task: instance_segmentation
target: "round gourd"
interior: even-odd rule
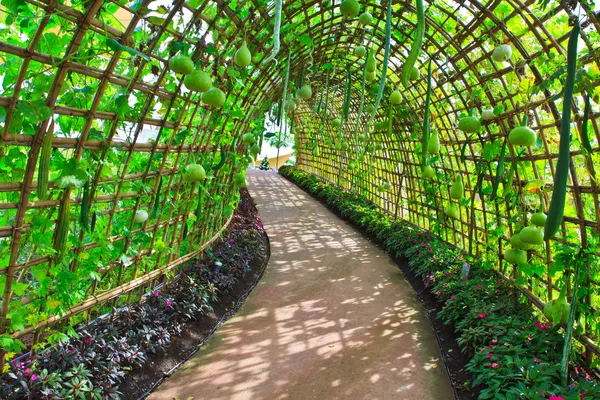
[[[445,209],[445,214],[449,217],[458,219],[460,215],[459,212],[458,208],[455,204],[451,203],[447,205]]]
[[[191,91],[201,92],[205,92],[209,90],[212,86],[212,80],[209,74],[199,69],[192,72],[184,77],[184,82],[185,87]]]
[[[368,82],[372,82],[375,78],[375,72],[371,72],[367,71],[365,76],[365,80]]]
[[[524,243],[534,245],[539,245],[543,244],[543,231],[537,227],[533,226],[526,226],[520,233],[520,238]]]
[[[296,107],[296,103],[292,100],[294,99],[287,99],[285,103],[285,110],[290,112],[295,110]]]
[[[464,117],[459,120],[458,129],[463,131],[467,133],[476,133],[480,131],[481,125],[479,119],[475,117],[471,116],[466,116],[468,117]]]
[[[255,140],[254,135],[251,133],[247,133],[243,135],[242,140],[244,143],[249,144],[254,142]]]
[[[298,97],[305,100],[310,99],[312,96],[312,90],[310,85],[308,84],[304,84],[298,91]]]
[[[567,325],[568,321],[571,305],[567,302],[565,297],[559,296],[559,298],[549,301],[544,307],[543,311],[544,315],[550,322],[554,323],[558,323],[562,325]],[[554,313],[561,317],[557,322],[554,319]]]
[[[506,61],[510,59],[512,55],[512,49],[508,44],[504,44],[499,46],[494,49],[491,56],[493,60],[497,62],[501,62]]]
[[[359,23],[363,25],[371,25],[373,22],[373,17],[370,13],[365,11],[359,17]]]
[[[348,164],[348,169],[350,170],[354,170],[355,168],[355,164],[351,162],[351,163]]]
[[[357,136],[358,142],[364,142],[366,139],[366,135],[362,134],[360,134]]]
[[[343,0],[341,4],[340,5],[340,11],[343,16],[348,17],[355,17],[359,14],[360,10],[360,6],[357,0]]]
[[[180,54],[179,54],[170,58],[168,62],[169,68],[176,73],[181,74],[185,74],[183,75],[190,74],[194,69],[194,64],[190,57]]]
[[[420,79],[421,74],[419,69],[418,68],[413,66],[411,69],[409,79],[413,81]]]
[[[212,87],[207,91],[203,93],[201,98],[202,102],[210,106],[217,107],[221,107],[225,103],[226,99],[224,92],[218,88]]]
[[[189,182],[198,182],[202,180],[206,179],[206,173],[204,169],[201,165],[197,164],[190,164],[186,166],[184,171],[183,176],[184,181]]]
[[[378,151],[382,150],[383,148],[382,144],[380,143],[376,143],[375,146],[375,150]]]
[[[370,113],[372,113],[374,110],[374,105],[370,104],[369,104],[365,106],[365,112]]]
[[[340,127],[342,124],[341,120],[336,118],[337,119],[332,120],[332,126],[335,127]]]
[[[340,151],[342,147],[341,143],[337,143],[334,145],[334,149],[339,151],[339,149]]]
[[[348,143],[345,141],[344,140],[341,144],[341,149],[343,150],[347,150],[349,147]]]
[[[238,66],[244,68],[250,65],[252,58],[251,54],[247,46],[247,45],[246,41],[244,41],[241,46],[236,52],[234,56],[234,63]]]
[[[391,104],[397,105],[401,103],[402,99],[402,96],[399,90],[397,89],[395,89],[391,94],[389,99]]]
[[[527,263],[527,254],[524,250],[511,248],[512,249],[507,249],[504,253],[504,259],[511,264],[517,264],[515,265],[523,264]]]
[[[373,153],[375,148],[373,144],[371,143],[369,143],[366,147],[366,151],[370,153]]]
[[[524,126],[513,128],[509,134],[508,140],[511,144],[515,146],[528,146],[526,147],[533,146],[536,142],[536,135],[534,131],[529,128]]]
[[[513,247],[514,248],[522,250],[528,250],[532,248],[532,246],[522,241],[518,232],[511,237],[510,242],[510,243]]]
[[[134,221],[134,222],[139,223],[143,223],[148,219],[149,215],[147,211],[143,210],[137,210],[135,214]]]
[[[385,191],[389,191],[392,187],[392,186],[389,182],[385,182],[383,185],[383,187]]]
[[[428,152],[432,154],[438,154],[440,149],[440,145],[439,136],[437,132],[438,131],[433,131],[430,136],[428,146]]]
[[[455,178],[454,182],[450,190],[450,197],[453,199],[458,200],[462,199],[464,193],[464,189],[462,181],[462,180],[459,174]]]
[[[361,57],[361,58],[365,56],[366,54],[366,49],[363,45],[356,47],[353,52],[354,52],[354,55],[358,56],[356,57]]]
[[[360,162],[364,162],[365,160],[365,155],[362,153],[358,155],[357,160]]]
[[[250,148],[250,153],[256,156],[257,155],[259,154],[261,150],[259,146],[255,142]]]
[[[545,213],[540,212],[540,213],[533,214],[531,217],[531,221],[533,225],[540,227],[544,227],[546,223],[547,217]]]
[[[486,121],[494,120],[496,117],[493,110],[483,110],[481,115],[483,120]]]
[[[301,100],[299,97],[294,97],[293,100],[296,106],[296,107],[300,104]]]
[[[424,179],[425,178],[431,179],[435,176],[435,172],[433,168],[429,165],[423,167],[422,171]]]

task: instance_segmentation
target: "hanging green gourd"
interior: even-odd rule
[[[340,5],[340,12],[343,16],[347,18],[351,18],[355,17],[359,14],[360,10],[360,5],[357,0],[343,0]]]
[[[208,90],[202,94],[201,99],[203,103],[213,107],[218,108],[224,104],[226,100],[226,96],[224,92],[218,88],[213,87]]]
[[[462,180],[460,175],[456,175],[456,176],[450,191],[450,197],[453,199],[458,200],[462,199],[462,198],[464,194],[464,188]]]
[[[413,73],[413,68],[420,53],[425,31],[425,13],[423,0],[416,0],[417,25],[414,39],[407,59],[401,73],[401,80],[402,84],[405,88],[408,87],[408,83],[410,78]]]
[[[312,96],[312,91],[311,87],[309,83],[305,83],[298,91],[297,93],[299,98],[306,100],[311,98]]]
[[[366,54],[366,48],[363,46],[361,45],[354,48],[353,52],[356,56],[361,58],[365,56]]]
[[[435,129],[431,134],[429,140],[428,148],[428,152],[431,154],[438,154],[440,149],[440,144],[438,132]]]
[[[531,129],[527,127],[528,118],[525,116],[522,123],[522,126],[514,127],[509,134],[508,139],[510,143],[514,146],[520,146],[529,147],[535,145],[536,141],[536,133]]]
[[[459,119],[458,128],[460,130],[467,133],[477,133],[479,132],[481,128],[481,124],[478,118],[473,116],[467,116]]]
[[[197,69],[192,72],[184,77],[184,84],[187,89],[191,91],[200,92],[205,92],[209,90],[212,86],[212,80],[210,75],[200,69]]]
[[[367,55],[367,72],[370,72],[374,74],[374,73],[376,70],[376,59],[374,53],[374,51],[369,51]]]
[[[280,48],[280,30],[281,26],[282,6],[282,0],[275,0],[275,10],[274,33],[274,42],[273,49],[271,53],[263,63],[266,64],[271,61],[276,57],[279,52]]]
[[[421,164],[426,166],[427,157],[427,153],[429,149],[430,135],[430,107],[431,103],[432,81],[432,60],[430,60],[428,64],[428,69],[427,86],[425,106],[424,115],[423,127],[422,132],[422,145]]]
[[[392,4],[392,0],[388,0],[386,16],[386,20],[385,31],[386,33],[385,48],[382,69],[382,73],[377,94],[373,112],[372,111],[371,116],[369,122],[366,126],[371,127],[380,103],[383,96],[388,68],[389,57],[390,53],[391,35]]]
[[[579,21],[577,21],[570,34],[568,43],[567,60],[567,74],[565,83],[560,135],[559,153],[554,180],[554,185],[548,213],[548,217],[545,225],[544,240],[550,240],[558,231],[563,218],[565,205],[570,161],[570,136],[571,113],[577,61],[577,48],[580,29]]]
[[[252,60],[252,56],[249,49],[248,49],[246,40],[244,40],[242,44],[235,53],[234,58],[234,63],[238,66],[242,68],[249,66]]]
[[[184,75],[192,73],[194,69],[194,65],[193,61],[189,57],[182,54],[177,54],[169,59],[168,64],[170,69],[176,73],[180,74],[184,74]]]
[[[402,96],[399,90],[397,89],[395,89],[391,94],[389,100],[391,104],[398,105],[400,104],[402,100]]]
[[[359,17],[359,24],[364,25],[372,25],[373,23],[373,17],[369,12],[365,11]]]

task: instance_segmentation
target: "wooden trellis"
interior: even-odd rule
[[[588,154],[573,143],[568,203],[573,207],[565,216],[565,232],[577,232],[576,242],[586,249],[597,247],[600,207],[594,169],[598,162],[599,25],[597,13],[588,2],[554,3],[544,10],[537,1],[428,1],[424,52],[416,65],[424,72],[424,64],[432,58],[435,72],[432,109],[436,111],[434,122],[444,148],[436,165],[438,176],[434,190],[428,197],[416,154],[426,86],[424,78],[403,91],[404,101],[396,110],[392,134],[381,128],[370,139],[384,148],[369,155],[351,172],[345,167],[356,155],[323,145],[321,117],[314,111],[325,82],[325,64],[337,65],[331,83],[330,121],[341,108],[347,61],[354,79],[349,121],[356,119],[359,100],[360,64],[351,52],[358,43],[371,43],[381,65],[385,13],[379,1],[361,1],[375,17],[375,26],[365,29],[339,15],[339,1],[301,0],[283,3],[282,48],[275,63],[260,64],[272,49],[274,3],[266,1],[175,1],[163,6],[150,1],[87,1],[25,0],[0,9],[0,45],[0,117],[0,284],[3,289],[0,313],[0,333],[28,339],[28,346],[43,339],[47,326],[84,321],[116,305],[136,300],[164,277],[164,273],[188,260],[221,229],[228,219],[227,205],[235,199],[233,158],[207,182],[196,186],[183,182],[181,171],[190,161],[210,165],[222,154],[244,154],[245,148],[238,139],[263,117],[271,101],[280,102],[287,56],[291,54],[290,78],[294,82],[310,71],[313,99],[301,103],[295,114],[298,166],[367,196],[390,213],[441,234],[447,240],[481,256],[509,276],[516,272],[498,261],[518,218],[527,219],[527,213],[503,215],[508,205],[479,198],[461,209],[460,219],[445,219],[441,214],[448,195],[446,179],[458,173],[465,177],[466,198],[472,198],[485,144],[503,139],[526,111],[542,145],[517,157],[524,168],[517,170],[514,189],[523,189],[532,181],[540,181],[540,198],[547,209],[557,153],[561,82],[552,82],[524,103],[516,101],[531,85],[541,85],[564,61],[569,19],[578,16],[582,23],[580,67],[596,80],[588,84],[593,98],[589,124],[594,153]],[[42,140],[53,129],[53,179],[71,158],[87,172],[97,232],[81,230],[77,220],[83,199],[81,188],[61,188],[52,180],[47,201],[37,198],[37,171]],[[226,107],[217,111],[201,104],[199,95],[183,90],[182,79],[166,67],[175,42],[212,73],[216,85],[228,93]],[[408,53],[415,24],[414,2],[394,1],[392,47],[388,83],[378,119],[387,118],[387,98]],[[503,104],[499,117],[471,138],[455,130],[458,114]],[[61,266],[54,265],[50,243],[54,228],[60,224],[59,209],[68,203],[71,210],[68,253]],[[256,59],[245,75],[236,78],[231,58],[244,36]],[[556,296],[555,283],[547,274],[528,280],[522,287],[544,301]],[[586,301],[592,308],[585,328],[590,347],[597,338],[597,296],[591,292]],[[489,53],[502,41],[510,44],[514,52],[511,63],[491,63]],[[583,96],[576,93],[573,132],[581,131]],[[66,288],[57,287],[58,273],[77,278],[68,283],[78,295],[68,299]],[[134,223],[135,211],[159,209],[159,216],[140,224]],[[548,247],[545,252],[530,252],[531,260],[550,266],[554,252]],[[486,186],[494,180],[494,158],[480,172]],[[108,38],[139,52],[112,51],[105,45]],[[383,195],[374,189],[384,181],[392,183],[393,189]],[[344,127],[351,149],[356,145],[350,125]],[[320,143],[321,155],[316,158],[306,146]],[[510,145],[508,162],[518,155]],[[48,289],[39,290],[45,273]],[[334,132],[327,121],[325,131],[330,137]],[[203,213],[192,218],[200,203]],[[152,141],[143,137],[152,130]]]

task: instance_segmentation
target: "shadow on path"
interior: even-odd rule
[[[370,399],[450,400],[454,398],[433,331],[421,306],[412,289],[392,260],[355,230],[301,190],[273,172],[249,171],[248,180],[251,193],[256,201],[265,228],[271,239],[271,258],[263,280],[250,295],[238,314],[224,325],[191,360],[160,386],[150,399],[174,399],[247,400]]]

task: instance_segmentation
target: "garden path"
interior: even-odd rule
[[[273,172],[248,171],[249,189],[257,204],[265,228],[270,237],[272,255],[264,277],[235,316],[222,326],[196,354],[157,389],[150,399],[239,400],[331,400],[335,399],[404,400],[449,400],[454,398],[434,333],[418,299],[398,268],[386,254],[353,228],[293,184]]]

